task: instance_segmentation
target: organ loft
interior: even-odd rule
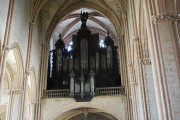
[[[65,45],[61,38],[61,35],[59,35],[59,39],[56,42],[54,50],[50,51],[50,55],[52,55],[49,60],[49,71],[47,89],[50,90],[65,89],[69,89],[70,96],[74,97],[80,100],[90,100],[95,94],[95,89],[105,87],[116,87],[121,85],[120,80],[118,53],[117,46],[114,45],[114,42],[108,33],[104,41],[103,46],[100,46],[99,43],[100,43],[99,34],[97,33],[92,34],[88,28],[86,24],[88,17],[88,12],[81,12],[80,18],[82,23],[80,28],[76,35],[72,35],[72,49],[68,50]]]

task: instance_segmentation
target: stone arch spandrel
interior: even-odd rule
[[[103,117],[107,118],[111,120],[118,120],[116,117],[102,110],[101,110],[94,108],[80,108],[76,109],[73,109],[62,114],[57,118],[53,120],[70,120],[75,117],[81,115],[79,114],[84,114],[83,117],[86,113],[88,117],[89,115],[90,114],[99,115]]]
[[[53,120],[55,119],[64,113],[71,110],[81,108],[93,108],[104,111],[109,114],[113,116],[119,120],[125,120],[126,118],[125,114],[126,112],[126,101],[125,97],[121,96],[116,96],[118,97],[96,97],[90,102],[75,102],[74,99],[70,98],[60,99],[46,99],[42,100],[42,116],[43,120]]]
[[[117,118],[119,119],[117,120],[123,120],[119,114],[118,116],[118,112],[117,114],[116,110],[114,110],[109,106],[104,106],[90,103],[86,103],[84,104],[83,107],[91,108],[94,108],[105,111],[105,112],[110,114],[116,117]],[[57,116],[62,114],[66,112],[71,110],[72,109],[77,109],[81,107],[82,107],[82,106],[83,105],[78,105],[70,104],[68,106],[61,108],[64,110],[60,110],[60,111],[56,113],[51,116],[47,117],[50,118],[46,120],[52,120],[56,118]]]

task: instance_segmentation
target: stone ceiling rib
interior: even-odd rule
[[[71,14],[69,15],[62,20],[66,20],[72,18],[80,18],[80,14]],[[105,17],[103,15],[97,12],[92,12],[94,13],[89,13],[89,17],[99,16],[100,17]]]
[[[120,24],[118,20],[116,17],[116,14],[115,16],[113,12],[113,15],[111,11],[110,13],[106,10],[109,8],[105,9],[95,4],[89,3],[85,3],[84,1],[83,5],[82,2],[80,5],[80,3],[73,5],[73,6],[62,9],[62,8],[57,11],[53,19],[52,19],[47,31],[47,39],[50,40],[51,35],[55,27],[60,20],[62,23],[62,19],[65,18],[63,17],[67,15],[67,13],[71,13],[74,9],[75,10],[82,8],[82,5],[85,7],[89,8],[94,9],[100,12],[107,17],[109,17],[111,22],[115,25],[116,32],[117,30],[120,26],[119,26]],[[66,11],[66,14],[62,12],[63,10]],[[119,24],[117,24],[118,22]]]
[[[64,36],[64,34],[65,36],[67,32],[76,24],[80,21],[80,18],[77,18],[77,19],[72,22],[72,23],[68,25],[66,29],[61,33],[62,35],[62,39]]]
[[[97,23],[98,24],[111,34],[114,39],[116,39],[115,35],[114,35],[110,29],[103,23],[97,19],[93,17],[89,18],[89,19]]]

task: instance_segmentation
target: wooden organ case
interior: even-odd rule
[[[72,41],[73,43],[71,52],[65,49],[65,45],[62,40],[60,36],[55,45],[56,48],[50,52],[52,55],[49,60],[49,67],[47,85],[47,90],[62,89],[70,89],[70,95],[78,101],[87,98],[92,98],[95,93],[95,88],[108,87],[112,87],[121,86],[120,80],[119,65],[117,46],[114,46],[114,42],[108,33],[108,35],[104,41],[105,47],[100,47],[99,43],[100,41],[99,34],[92,34],[86,26],[86,22],[88,18],[88,13],[83,12],[85,13],[81,13],[81,19],[82,25],[77,34],[72,36]]]

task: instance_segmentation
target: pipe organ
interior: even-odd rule
[[[68,51],[65,47],[65,45],[62,40],[60,36],[55,45],[56,48],[49,53],[53,56],[49,58],[49,65],[48,80],[47,89],[51,90],[56,89],[69,89],[71,96],[79,95],[82,100],[87,92],[91,96],[95,95],[95,87],[115,87],[121,85],[120,81],[119,64],[117,46],[114,46],[114,42],[109,35],[109,32],[104,42],[104,48],[99,45],[100,41],[98,33],[92,34],[86,26],[86,22],[88,18],[88,13],[83,12],[85,13],[81,13],[81,19],[82,25],[77,34],[72,36],[72,50]]]

